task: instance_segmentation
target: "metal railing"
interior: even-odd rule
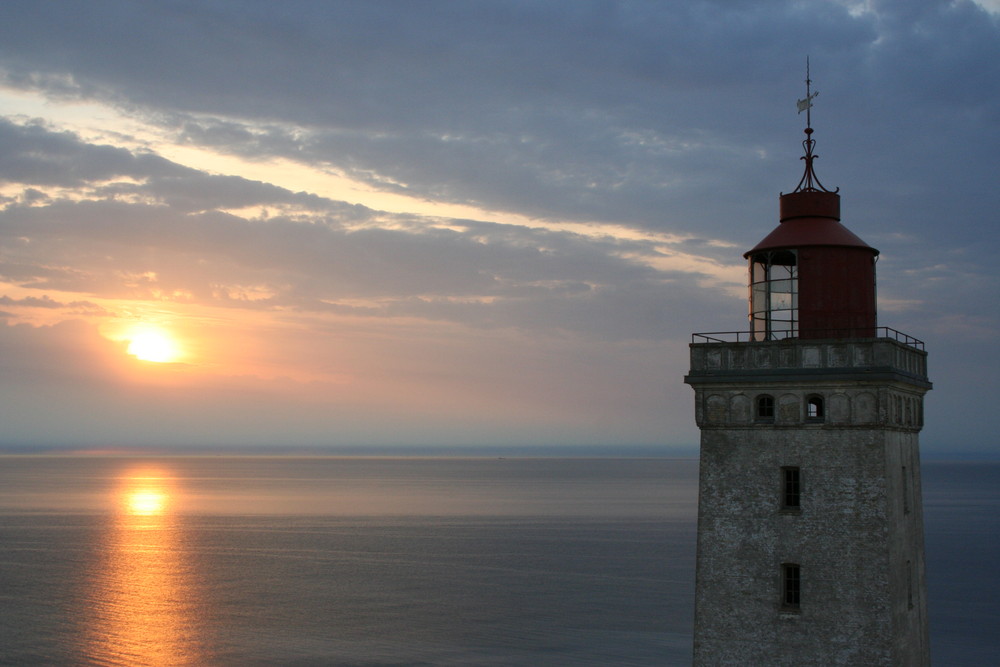
[[[884,338],[894,340],[907,346],[922,351],[926,348],[924,342],[900,331],[887,327],[856,327],[848,329],[807,330],[808,339]],[[802,339],[803,331],[785,330],[766,332],[736,331],[693,333],[691,342],[696,344],[711,343],[756,342],[770,342],[791,339]],[[859,331],[871,332],[872,335],[858,335]]]

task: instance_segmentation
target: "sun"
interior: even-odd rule
[[[141,360],[150,362],[163,363],[175,361],[179,356],[179,351],[174,341],[164,330],[149,326],[142,326],[134,329],[128,337],[129,342],[127,353]]]

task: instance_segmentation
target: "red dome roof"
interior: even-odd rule
[[[812,190],[794,192],[780,196],[781,224],[769,234],[751,250],[743,255],[747,257],[757,251],[773,249],[787,249],[814,246],[833,246],[866,248],[876,255],[878,251],[870,246],[839,222],[840,212],[839,195],[834,192]]]

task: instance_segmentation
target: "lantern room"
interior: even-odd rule
[[[795,191],[780,196],[780,225],[743,256],[749,261],[749,315],[753,339],[872,337],[875,333],[876,319],[875,264],[879,253],[841,224],[839,190],[829,191],[821,185],[813,172],[813,130],[807,126],[804,144],[806,166],[804,175]]]

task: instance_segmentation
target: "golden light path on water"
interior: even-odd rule
[[[181,490],[165,469],[131,469],[119,477],[112,500],[116,508],[101,547],[101,556],[91,579],[88,597],[86,663],[109,665],[200,665],[198,633],[199,597],[191,562],[186,562],[183,546],[183,530],[175,509]]]

